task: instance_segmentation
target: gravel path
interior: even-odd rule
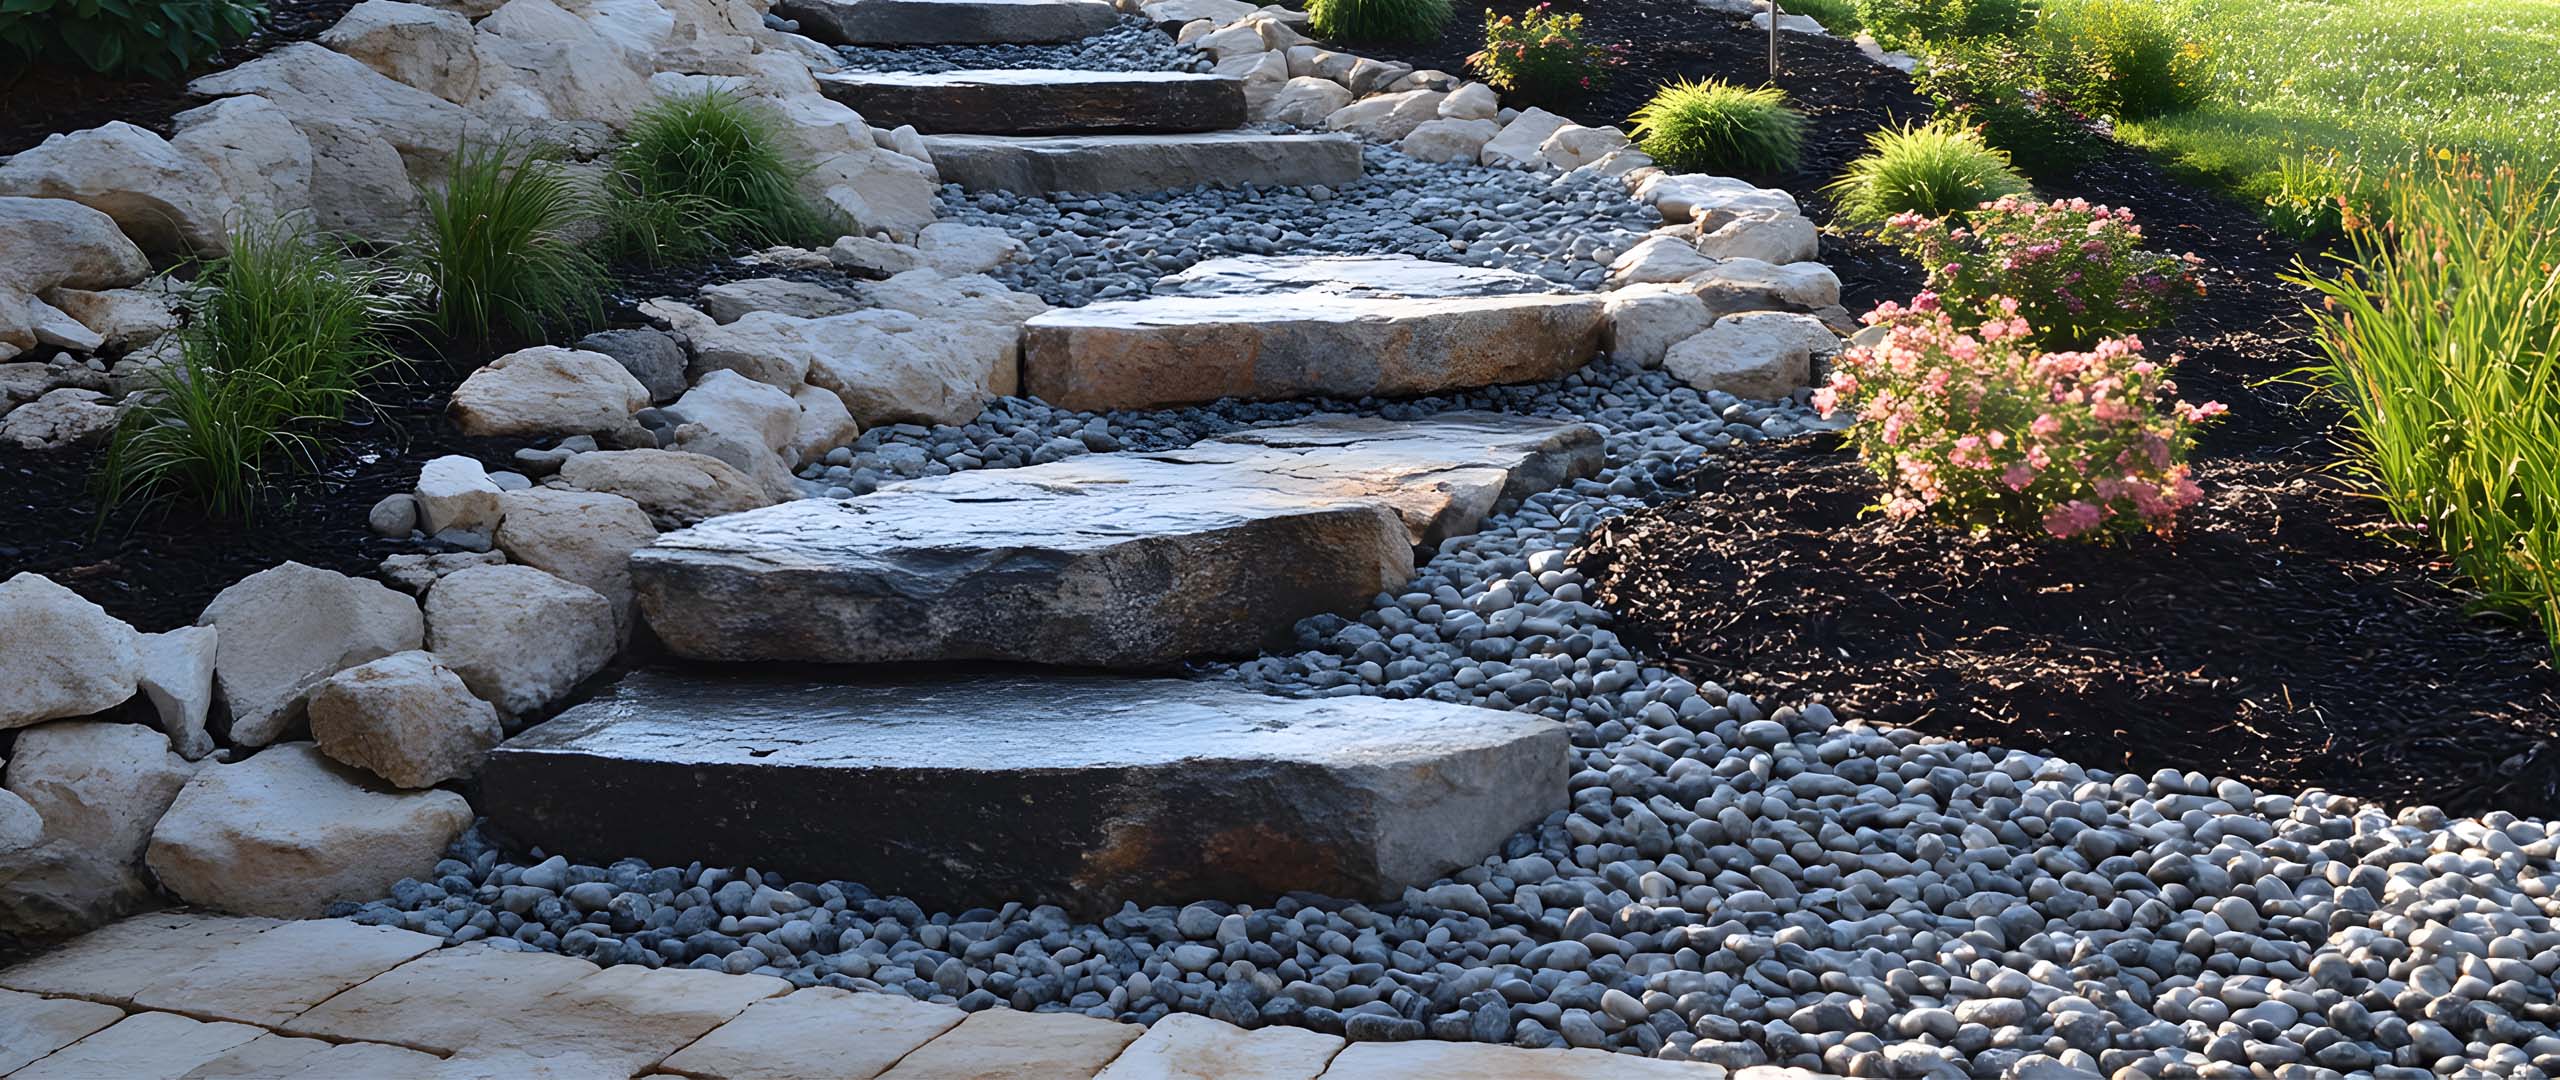
[[[901,71],[934,74],[958,70],[1035,69],[1106,71],[1209,71],[1215,61],[1190,45],[1178,43],[1143,16],[1124,15],[1113,29],[1068,45],[962,45],[879,48],[840,46],[835,50],[854,71]]]

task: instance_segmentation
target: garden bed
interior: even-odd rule
[[[52,135],[86,130],[115,120],[168,135],[172,116],[206,102],[186,90],[187,81],[102,76],[77,65],[36,64],[0,76],[0,157],[22,151]],[[251,36],[223,51],[215,62],[194,73],[195,77],[244,63],[278,46],[313,39],[336,23],[357,0],[270,0],[268,20]]]

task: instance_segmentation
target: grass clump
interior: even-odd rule
[[[2202,104],[2210,91],[2209,53],[2202,44],[2188,40],[2185,21],[2175,9],[2153,0],[2059,0],[2045,7],[2035,25],[2033,49],[2039,77],[2047,91],[2087,112],[2125,121],[2147,120],[2188,111]]]
[[[1699,81],[1682,80],[1664,86],[1631,116],[1631,133],[1642,152],[1673,172],[1737,171],[1766,174],[1791,172],[1800,156],[1807,119],[1790,105],[1784,91],[1775,87],[1747,88],[1707,78]]]
[[[402,321],[390,271],[360,262],[335,245],[283,225],[231,233],[226,257],[209,264],[202,279],[211,288],[178,340],[179,354],[121,418],[100,473],[101,500],[111,509],[139,496],[164,495],[191,499],[219,517],[243,516],[253,511],[269,470],[283,460],[310,464],[318,444],[304,428],[337,420],[362,401],[362,386],[374,372],[398,361],[389,336]]]
[[[2036,14],[2024,0],[1854,0],[1858,19],[1863,28],[1887,47],[1912,51],[1928,51],[1943,43],[2020,34],[2032,25]]]
[[[1960,216],[2000,197],[2026,193],[2030,188],[2005,153],[1986,144],[1978,131],[1941,120],[1926,124],[1877,131],[1869,136],[1870,153],[1851,162],[1841,177],[1823,190],[1834,198],[1837,218],[1853,225],[1879,225],[1900,214],[1910,213],[1932,218]]]
[[[432,291],[437,320],[447,336],[469,341],[485,341],[498,329],[526,339],[542,336],[548,328],[579,328],[601,321],[606,267],[589,249],[581,233],[594,217],[589,203],[549,150],[503,144],[475,147],[466,144],[455,156],[448,181],[425,198],[426,226],[418,244],[422,274]]]
[[[2321,293],[2324,303],[2313,311],[2323,361],[2308,372],[2346,411],[2345,431],[2354,475],[2387,505],[2393,517],[2453,559],[2478,593],[2480,606],[2538,617],[2555,654],[2560,654],[2560,269],[2560,208],[2549,179],[2527,179],[2513,169],[2482,170],[2460,164],[2391,180],[2380,193],[2390,225],[2350,217],[2346,224],[2349,251],[2328,274],[2305,273],[2298,280]]]
[[[1331,40],[1426,41],[1437,39],[1453,14],[1450,0],[1308,0],[1305,6],[1311,32],[1318,37]]]
[[[613,158],[607,181],[606,218],[608,246],[620,256],[653,263],[709,257],[745,245],[822,246],[850,231],[851,223],[802,194],[799,184],[811,167],[789,155],[781,121],[765,109],[731,92],[715,90],[664,97],[638,113]]]
[[[2035,80],[2033,58],[2013,43],[2004,41],[1955,45],[1937,52],[1915,75],[1916,85],[1937,104],[1940,115],[1980,131],[1986,143],[2009,154],[2014,165],[2038,179],[2065,179],[2104,153],[2106,144],[2088,118]]]

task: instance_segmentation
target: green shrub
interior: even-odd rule
[[[1782,10],[1787,13],[1811,17],[1834,35],[1846,37],[1853,36],[1864,28],[1857,9],[1857,0],[1781,0]]]
[[[180,355],[121,417],[99,477],[102,500],[110,508],[149,494],[191,498],[219,517],[254,511],[268,471],[282,458],[309,465],[319,442],[305,428],[338,420],[361,401],[362,384],[373,372],[398,361],[388,336],[404,319],[390,298],[393,275],[289,228],[279,226],[233,232],[226,257],[209,265],[202,280],[211,288],[179,338]]]
[[[1429,41],[1437,39],[1453,14],[1449,0],[1307,0],[1305,7],[1311,32],[1317,37],[1338,41]]]
[[[1912,213],[1928,217],[1960,216],[1998,198],[2027,192],[2030,186],[2015,170],[2006,154],[1985,144],[1979,132],[1940,119],[1929,124],[1877,131],[1869,136],[1870,153],[1851,162],[1842,176],[1824,190],[1835,199],[1837,218],[1850,224],[1879,225],[1899,214]]]
[[[0,3],[0,57],[13,65],[72,59],[101,74],[177,80],[253,33],[269,12],[262,0],[6,0]]]
[[[1707,78],[1699,81],[1682,80],[1662,87],[1631,116],[1631,133],[1639,148],[1663,167],[1675,172],[1741,172],[1771,174],[1792,171],[1800,155],[1806,123],[1805,116],[1788,105],[1786,93],[1777,87],[1747,88]]]
[[[2300,276],[2325,302],[2311,311],[2324,361],[2312,370],[2317,380],[2344,408],[2353,473],[2403,524],[2456,561],[2484,606],[2538,616],[2555,653],[2560,655],[2560,270],[2560,205],[2548,180],[2528,180],[2507,169],[2486,175],[2459,165],[2421,176],[2396,177],[2379,193],[2390,225],[2350,217],[2346,224],[2351,250],[2330,273]]]
[[[2037,179],[2064,179],[2104,153],[2106,143],[2086,117],[2046,91],[2034,80],[2032,58],[2006,41],[1957,44],[1937,51],[1915,74],[1916,83],[1936,104],[1942,117],[1980,130],[1987,144],[2009,153],[2015,165]]]
[[[699,258],[746,245],[822,246],[852,230],[852,223],[801,194],[798,184],[810,166],[789,156],[780,120],[765,109],[734,94],[717,90],[662,98],[637,114],[608,171],[606,215],[610,247],[622,256],[653,262]]]
[[[1890,48],[1927,52],[1945,43],[2022,33],[2034,25],[2034,13],[2025,0],[1855,0],[1857,15],[1864,29]]]
[[[2046,9],[2036,24],[2034,47],[2038,75],[2047,90],[2086,112],[2127,121],[2139,121],[2188,111],[2203,103],[2210,91],[2207,55],[2202,46],[2186,40],[2178,14],[2152,0],[2068,0]]]
[[[2148,251],[2133,212],[2072,199],[2048,203],[2011,195],[1977,208],[1960,227],[1951,219],[1901,215],[1888,222],[1881,236],[1925,268],[1928,288],[1962,327],[1980,326],[2010,314],[2025,320],[2038,346],[2051,350],[2095,349],[2101,341],[2168,324],[2176,306],[2203,294],[2195,257]]]
[[[550,150],[502,144],[464,147],[455,155],[447,181],[425,198],[426,227],[418,245],[424,277],[432,289],[438,322],[447,335],[480,342],[500,328],[525,338],[539,337],[549,328],[572,329],[601,321],[606,269],[579,234],[593,220],[589,204]]]
[[[1543,2],[1516,18],[1486,11],[1483,48],[1466,59],[1471,69],[1497,90],[1534,101],[1556,101],[1583,95],[1602,87],[1621,58],[1624,47],[1594,44],[1585,39],[1585,20],[1582,14],[1556,14]]]

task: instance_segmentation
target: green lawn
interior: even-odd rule
[[[2287,155],[2338,156],[2343,163],[2388,166],[2426,149],[2446,147],[2542,172],[2560,164],[2560,0],[2184,0],[2194,15],[2194,35],[2214,53],[2215,100],[2199,111],[2127,127],[2123,135],[2181,164],[2244,187],[2276,170]]]

